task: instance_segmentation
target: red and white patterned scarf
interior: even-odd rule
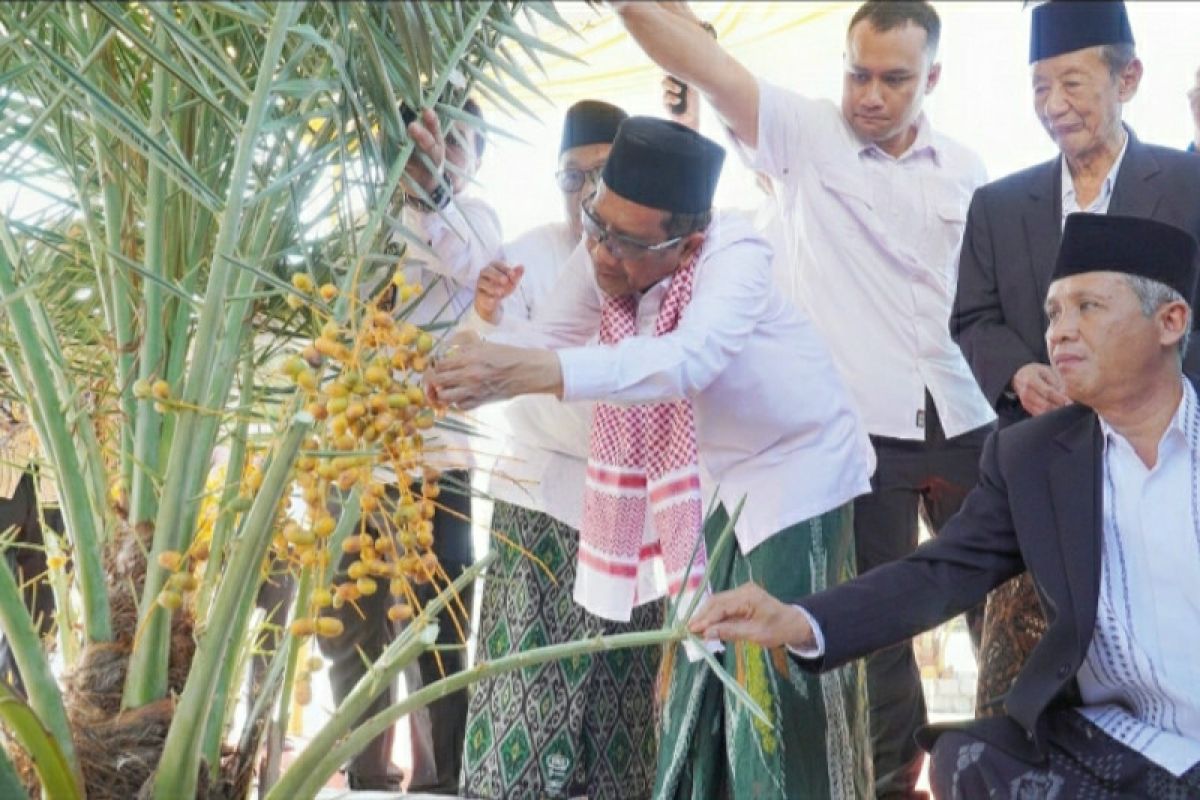
[[[648,577],[661,556],[671,596],[683,591],[679,608],[684,610],[703,579],[707,557],[701,535],[703,514],[694,415],[691,401],[686,398],[670,402],[623,406],[601,402],[596,405],[592,426],[574,599],[588,611],[608,620],[629,621],[633,607],[657,599],[662,592]],[[654,335],[659,336],[673,331],[692,296],[696,260],[695,256],[675,270],[658,314]],[[602,307],[599,342],[610,346],[637,334],[637,297],[607,297]],[[647,525],[647,498],[651,524]]]

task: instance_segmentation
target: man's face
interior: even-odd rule
[[[456,169],[446,171],[446,176],[455,194],[462,192],[469,184],[479,168],[479,160],[475,137],[480,135],[476,130],[459,121],[453,124],[453,133],[446,136],[446,158]]]
[[[844,118],[861,139],[884,146],[905,137],[920,113],[925,96],[935,87],[940,73],[940,64],[929,64],[931,56],[926,49],[926,32],[919,26],[909,23],[885,32],[877,31],[869,20],[862,20],[850,30],[847,40],[842,106]]]
[[[615,256],[607,245],[588,235],[585,242],[592,260],[598,285],[608,296],[622,296],[646,290],[675,271],[684,257],[703,242],[703,233],[693,233],[677,244],[657,252],[647,252],[632,256]],[[667,212],[640,205],[625,199],[608,190],[601,184],[590,207],[591,215],[609,233],[647,244],[655,244],[668,240],[662,225],[668,217]]]
[[[1135,394],[1149,382],[1143,379],[1162,367],[1164,358],[1176,358],[1173,348],[1181,336],[1183,323],[1168,320],[1172,304],[1165,305],[1148,318],[1144,313],[1137,296],[1124,276],[1115,272],[1091,272],[1059,279],[1051,284],[1046,303],[1046,311],[1049,322],[1046,339],[1051,364],[1064,381],[1067,395],[1074,401],[1095,408],[1111,406],[1130,394]]]
[[[1142,68],[1137,60],[1119,76],[1114,77],[1102,57],[1102,47],[1090,47],[1035,62],[1032,69],[1035,112],[1042,124],[1061,152],[1071,159],[1085,157],[1097,151],[1119,134],[1121,117],[1121,106],[1135,95]]]
[[[578,241],[582,236],[581,207],[584,200],[591,197],[596,191],[599,173],[603,166],[611,149],[611,143],[597,143],[568,149],[561,154],[558,165],[558,174],[560,189],[563,199],[564,209],[573,240]],[[573,185],[576,180],[580,181],[578,189],[569,190],[561,188],[564,182]]]

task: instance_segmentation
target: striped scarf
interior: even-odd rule
[[[681,610],[702,582],[707,559],[702,538],[702,508],[694,415],[691,401],[686,398],[669,402],[624,406],[598,402],[593,417],[574,599],[597,617],[627,622],[634,607],[661,597],[661,588],[650,577],[659,558],[665,567],[668,591],[674,596],[682,591]],[[673,331],[691,298],[697,257],[693,257],[675,271],[658,314],[654,335],[660,336]],[[636,296],[608,297],[602,306],[599,339],[601,345],[613,345],[636,334]]]

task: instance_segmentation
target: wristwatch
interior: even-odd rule
[[[406,202],[411,206],[423,212],[430,212],[447,208],[452,198],[452,194],[445,188],[444,177],[432,189],[427,191],[429,201],[410,193],[406,193]]]

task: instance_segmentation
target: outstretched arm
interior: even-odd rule
[[[1009,500],[996,453],[996,435],[984,446],[980,482],[967,498],[962,509],[936,538],[927,542],[906,558],[880,567],[856,579],[808,597],[794,599],[797,607],[773,598],[758,587],[746,586],[715,595],[693,618],[690,628],[702,637],[751,641],[767,647],[786,645],[801,654],[808,669],[831,669],[931,628],[984,600],[988,591],[1024,569],[1009,509]]]

